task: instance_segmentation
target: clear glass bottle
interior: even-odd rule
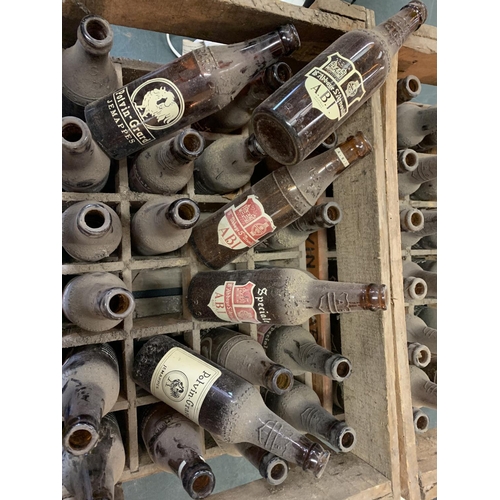
[[[332,131],[336,129],[364,103],[384,82],[389,72],[393,57],[411,34],[427,20],[427,9],[423,3],[415,0],[410,2],[391,18],[372,29],[357,29],[345,33],[255,109],[252,118],[253,130],[259,143],[268,155],[284,165],[293,165],[305,159]]]
[[[67,116],[62,118],[62,190],[70,192],[99,192],[104,188],[109,176],[111,163],[110,160],[94,141],[86,123],[77,117]]]
[[[224,327],[220,327],[204,331],[201,337],[201,346],[200,351],[203,356],[222,366],[243,378],[252,384],[264,387],[274,393],[281,394],[291,389],[293,382],[293,374],[289,369],[273,361],[267,357],[261,344],[248,335],[239,333]]]
[[[319,280],[310,273],[300,269],[275,267],[250,270],[236,270],[199,272],[192,279],[188,288],[187,298],[188,306],[195,320],[200,321],[240,323],[258,323],[288,325],[301,325],[314,315],[344,313],[366,310],[374,311],[386,309],[386,285],[335,282],[324,280]]]
[[[296,247],[308,239],[309,235],[321,229],[326,229],[331,228],[338,224],[342,219],[342,211],[339,205],[334,202],[328,202],[318,205],[316,205],[300,218],[295,221],[291,224],[274,233],[256,247],[260,251],[269,251],[284,250]]]
[[[428,237],[435,237],[437,234],[437,210],[429,209],[421,210],[423,218],[423,226],[421,229],[410,231],[406,230],[401,232],[401,238],[402,248],[406,248],[424,244]],[[432,243],[431,241],[429,248],[436,248],[438,242]]]
[[[186,244],[191,234],[192,229],[198,221],[200,216],[200,210],[197,204],[189,198],[172,199],[166,196],[146,202],[134,215],[131,222],[131,235],[133,250],[142,255],[159,255],[171,252],[180,248]]]
[[[265,405],[257,388],[237,375],[205,358],[166,335],[158,335],[148,340],[136,354],[131,374],[137,384],[199,425],[212,434],[216,434],[225,442],[235,443],[244,442],[251,443],[279,456],[283,459],[301,466],[303,470],[312,472],[317,477],[321,476],[328,461],[330,454],[320,445],[311,441],[268,409]]]
[[[334,381],[341,382],[348,378],[352,371],[352,364],[348,358],[336,352],[331,351],[317,344],[312,334],[301,326],[280,326],[276,328],[271,327],[263,334],[259,334],[259,340],[269,358],[289,368],[296,377],[308,372],[323,375]]]
[[[407,337],[408,342],[417,342],[427,346],[433,354],[437,354],[437,329],[427,326],[426,322],[420,317],[414,314],[405,314]]]
[[[298,430],[326,440],[336,452],[349,452],[354,448],[356,441],[356,432],[344,422],[339,420],[322,407],[318,396],[313,389],[299,381],[295,380],[292,390],[282,395],[277,395],[264,390],[263,400],[271,410]]]
[[[406,77],[398,79],[396,91],[397,105],[407,102],[413,99],[419,95],[421,91],[421,83],[419,78],[414,75],[407,75]]]
[[[63,428],[62,437],[63,449],[74,455],[82,455],[87,453],[97,444],[102,417],[111,411],[119,396],[120,381],[118,360],[115,353],[108,343],[95,344],[78,347],[71,350],[62,367],[62,406]]]
[[[125,451],[118,423],[114,414],[109,414],[103,417],[99,433],[99,439],[93,449],[84,455],[76,456],[63,449],[62,454],[62,483],[75,500],[115,500],[116,486],[122,475],[125,467]]]
[[[411,148],[416,146],[428,135],[437,131],[437,106],[432,106],[411,102],[407,102],[400,104],[397,108],[397,148]]]
[[[350,137],[336,148],[325,152],[300,164],[289,167],[284,166],[268,175],[204,220],[194,228],[190,240],[191,245],[200,261],[210,269],[219,269],[232,261],[237,257],[268,238],[275,232],[287,226],[299,218],[312,208],[329,185],[348,167],[371,152],[372,148],[360,131],[354,136]]]
[[[110,55],[113,43],[113,32],[109,23],[99,15],[87,15],[81,20],[77,30],[77,39],[76,44],[62,51],[62,106],[63,116],[76,116],[84,120],[84,109],[86,105],[116,90],[119,86],[118,76]]]
[[[251,135],[229,135],[219,138],[209,145],[202,154],[195,162],[194,179],[196,193],[207,194],[226,194],[243,187],[249,182],[254,172],[254,168],[265,156],[264,152],[256,141],[255,136]]]
[[[194,161],[203,153],[205,146],[205,140],[196,130],[188,128],[181,131],[172,138],[157,143],[142,151],[135,160],[129,174],[129,186],[133,191],[168,195],[175,194],[185,187],[193,175]]]
[[[115,251],[121,243],[122,235],[122,229],[121,220],[113,209],[104,203],[98,202],[83,201],[75,203],[66,209],[62,215],[62,246],[69,255],[75,259],[88,262],[96,262],[107,257]]]
[[[67,319],[84,330],[95,332],[106,331],[116,326],[134,311],[135,301],[133,295],[126,287],[125,283],[116,275],[106,272],[92,272],[74,277],[64,286],[62,301],[62,310]]]
[[[407,195],[411,195],[417,191],[423,183],[437,179],[437,154],[417,153],[418,161],[416,168],[409,172],[402,173],[398,173],[398,192],[400,200]]]
[[[409,365],[412,402],[413,407],[418,408],[424,407],[433,409],[437,409],[437,384],[431,381],[426,373],[420,368],[414,365]]]
[[[172,472],[179,477],[186,492],[192,499],[202,499],[207,497],[212,493],[215,486],[215,477],[209,464],[207,464],[202,456],[203,442],[203,434],[199,426],[163,402],[159,402],[148,407],[140,422],[141,435],[149,455],[154,464],[163,471]]]
[[[133,81],[109,95],[91,103],[85,109],[85,119],[96,141],[109,157],[120,160],[150,145],[154,141],[180,130],[225,107],[251,81],[267,68],[300,46],[300,41],[295,27],[290,23],[271,32],[253,39],[230,45],[202,46]]]

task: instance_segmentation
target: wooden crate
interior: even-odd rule
[[[401,494],[408,500],[421,498],[415,438],[412,425],[408,367],[405,349],[404,309],[401,276],[401,256],[395,160],[395,87],[398,71],[395,63],[387,84],[338,131],[341,138],[362,129],[374,146],[374,152],[345,173],[335,184],[335,198],[344,209],[344,218],[337,231],[337,258],[340,280],[387,283],[390,299],[389,311],[343,315],[341,325],[343,353],[353,361],[354,372],[345,385],[345,418],[357,431],[358,443],[353,453],[333,455],[321,480],[314,480],[293,467],[288,479],[277,491],[262,480],[211,497],[222,499],[238,494],[242,498],[297,498],[306,492],[313,498],[344,499],[400,498]],[[130,218],[139,206],[158,195],[131,192],[128,187],[127,161],[114,162],[115,184],[112,190],[94,194],[63,193],[63,207],[80,200],[98,200],[116,208],[122,222],[123,240],[115,256],[98,263],[65,263],[62,272],[65,277],[95,271],[115,272],[135,292],[140,273],[159,272],[175,287],[180,288],[179,307],[161,315],[148,315],[148,304],[140,308],[142,317],[129,317],[115,329],[97,334],[85,332],[63,321],[63,348],[84,344],[110,342],[120,354],[122,382],[119,400],[113,409],[123,427],[127,460],[122,482],[159,472],[141,448],[137,428],[139,407],[153,403],[157,399],[136,387],[130,376],[134,353],[134,341],[158,334],[182,335],[195,350],[199,350],[200,332],[206,325],[192,320],[183,299],[190,278],[201,269],[188,246],[166,257],[141,257],[133,255],[130,243]],[[63,48],[74,43],[79,20],[87,13],[99,14],[114,24],[229,43],[243,40],[267,32],[286,22],[293,22],[298,30],[303,47],[286,60],[295,68],[300,68],[346,31],[375,25],[373,11],[354,6],[347,12],[343,1],[329,1],[328,12],[317,8],[305,9],[278,1],[251,0],[192,0],[181,7],[172,0],[131,1],[127,0],[85,0],[63,3]],[[236,260],[235,266],[251,270],[260,260],[287,267],[306,267],[306,248],[303,244],[295,250],[262,254],[252,251]],[[192,181],[177,197],[187,196],[202,205],[204,211],[214,211],[228,200],[223,196],[195,195]],[[420,53],[416,34],[404,45],[412,51],[411,65],[405,64],[405,70],[418,75],[420,56],[430,61],[437,54],[425,46]],[[137,61],[120,60],[125,83],[152,69],[153,65]],[[319,234],[311,250],[321,264],[328,257],[324,235]],[[314,385],[327,409],[331,409],[329,384],[320,379]],[[217,447],[206,450],[205,458],[211,458],[221,453]],[[327,326],[323,325],[319,340],[327,346]],[[255,324],[240,328],[256,337]]]

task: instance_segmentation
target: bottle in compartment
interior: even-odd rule
[[[309,235],[321,229],[326,229],[331,228],[338,224],[342,218],[342,211],[338,203],[332,202],[328,202],[314,206],[305,214],[291,224],[279,230],[255,247],[260,251],[276,251],[289,249],[298,247],[302,243],[308,239]]]
[[[108,95],[87,105],[85,109],[85,118],[96,141],[110,158],[121,159],[149,146],[156,140],[167,137],[171,134],[190,125],[223,108],[250,82],[254,80],[265,69],[300,47],[300,40],[293,24],[287,24],[259,37],[230,45],[204,46],[194,50],[145,75],[140,77]]]
[[[268,68],[255,79],[244,87],[235,97],[233,100],[222,109],[197,122],[194,127],[200,130],[214,133],[229,134],[245,127],[250,121],[252,113],[257,106],[282,85],[292,77],[292,70],[288,64],[282,61],[279,61]]]
[[[132,248],[141,255],[149,256],[170,253],[180,248],[186,244],[191,234],[193,228],[200,218],[200,210],[197,203],[188,198],[175,199],[170,197],[161,197],[147,202],[139,208],[132,218],[131,225],[131,234]]]
[[[268,328],[265,332],[258,331],[258,338],[269,358],[289,368],[295,377],[309,372],[325,376],[334,381],[341,382],[348,378],[352,372],[352,365],[349,359],[337,352],[332,351],[318,344],[311,333],[302,326],[280,326]]]
[[[92,332],[100,332],[108,330],[116,326],[132,313],[135,307],[135,299],[124,283],[118,276],[108,272],[91,272],[74,277],[64,286],[62,300],[62,310],[67,319],[84,330]]]
[[[66,450],[62,451],[62,484],[75,500],[115,500],[116,487],[124,471],[125,465],[125,451],[119,426],[116,417],[111,413],[103,417],[99,433],[99,438],[95,446],[87,454],[76,456]]]
[[[203,153],[205,146],[205,139],[194,129],[186,128],[167,140],[161,141],[141,151],[133,163],[129,176],[129,185],[133,191],[169,195],[177,193],[185,187],[193,175],[194,161]]]
[[[412,102],[406,102],[397,106],[397,146],[399,149],[406,148],[411,148],[416,146],[423,141],[426,136],[437,131],[437,106],[428,105]]]
[[[421,185],[433,180],[437,179],[437,154],[421,153],[416,153],[418,158],[416,167],[409,172],[398,172],[398,190],[399,198],[401,199],[416,192],[421,186]]]
[[[406,77],[398,79],[397,83],[396,92],[396,99],[397,105],[407,102],[415,98],[420,95],[421,89],[421,84],[420,80],[417,76],[413,75],[407,75]]]
[[[293,165],[305,159],[332,131],[336,129],[376,92],[385,81],[391,66],[391,61],[408,37],[427,20],[427,8],[423,3],[415,0],[410,2],[397,13],[386,21],[371,29],[355,29],[344,34],[257,107],[252,116],[252,127],[259,143],[268,155],[284,165]]]
[[[62,108],[63,116],[76,116],[84,120],[84,109],[86,105],[100,98],[105,96],[119,88],[118,76],[110,55],[113,43],[113,32],[109,23],[99,15],[87,15],[81,20],[77,30],[77,40],[74,45],[62,51]]]
[[[248,335],[239,333],[224,327],[213,328],[202,333],[200,351],[203,356],[235,373],[252,384],[264,387],[274,393],[281,394],[291,389],[293,384],[293,374],[289,369],[275,362],[268,358],[261,344]]]
[[[226,194],[243,187],[249,182],[254,172],[254,168],[266,155],[257,142],[254,135],[240,134],[242,135],[229,135],[219,138],[209,145],[200,157],[195,161],[194,182],[196,192],[202,194]]]
[[[425,248],[437,248],[437,243],[436,239],[437,235],[437,209],[424,209],[420,211],[423,217],[423,227],[420,229],[415,228],[415,230],[403,230],[401,233],[401,243],[403,249],[417,245],[419,246],[426,245]],[[430,241],[429,238],[433,238]]]
[[[322,407],[319,397],[313,389],[295,379],[292,390],[282,395],[277,395],[265,390],[262,391],[265,404],[275,413],[299,431],[324,439],[338,453],[345,453],[350,451],[354,448],[356,441],[356,432],[344,422],[339,420]]]
[[[433,152],[437,147],[437,130],[430,133],[425,136],[419,144],[413,147],[414,150],[418,152]]]
[[[437,384],[431,381],[426,373],[420,368],[414,365],[409,365],[410,375],[410,382],[412,402],[413,407],[418,408],[426,407],[425,408],[437,409]]]
[[[215,477],[210,465],[206,463],[202,455],[203,443],[203,432],[200,427],[180,413],[163,402],[159,402],[152,405],[146,409],[140,423],[141,435],[149,456],[155,465],[163,471],[174,473],[179,478],[186,493],[193,499],[202,499],[208,497],[212,492],[215,486]]]
[[[432,354],[437,354],[437,329],[429,326],[426,323],[422,318],[414,314],[405,314],[407,337],[408,342],[417,342],[427,346],[430,350]]]
[[[104,187],[110,174],[111,161],[95,142],[86,123],[78,117],[66,116],[62,118],[62,190],[70,192],[100,192]]]
[[[348,167],[372,152],[372,147],[360,131],[337,147],[305,161],[298,165],[284,166],[269,174],[197,225],[193,230],[190,241],[197,257],[203,264],[212,269],[221,268],[299,218],[312,208],[331,183]]]
[[[427,271],[423,269],[418,263],[411,261],[405,261],[403,264],[403,275],[405,282],[417,279],[424,280],[427,290],[426,297],[431,298],[437,298],[437,272]]]
[[[287,461],[299,465],[303,470],[312,472],[316,478],[321,476],[331,454],[320,445],[313,442],[276,415],[266,407],[257,388],[239,376],[190,349],[167,335],[159,335],[151,338],[141,347],[135,356],[132,371],[132,377],[137,384],[212,434],[218,435],[224,442],[235,443],[246,442],[263,448]]]
[[[119,396],[120,380],[118,358],[109,343],[87,345],[74,348],[70,351],[62,366],[62,416],[63,420],[62,443],[63,449],[75,456],[83,455],[89,452],[97,443],[102,423],[101,419],[111,411]]]
[[[67,253],[75,259],[88,262],[96,262],[110,256],[120,245],[122,237],[122,228],[120,219],[115,211],[106,204],[95,201],[82,201],[71,205],[62,213],[62,246]]]

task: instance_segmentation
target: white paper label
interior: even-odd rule
[[[168,351],[158,364],[151,379],[150,392],[155,396],[197,424],[201,406],[209,390],[222,373],[220,370],[207,363],[181,348],[175,347]]]
[[[340,148],[336,148],[335,151],[335,152],[345,167],[349,167],[349,163],[347,159]]]

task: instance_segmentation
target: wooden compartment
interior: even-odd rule
[[[389,308],[386,312],[346,314],[341,317],[342,352],[353,361],[354,373],[345,383],[345,419],[357,431],[358,443],[352,453],[333,455],[321,480],[315,480],[293,467],[286,482],[276,490],[261,480],[211,497],[215,499],[238,498],[298,498],[304,494],[326,496],[331,500],[392,498],[421,499],[420,477],[430,477],[429,471],[419,474],[416,442],[412,424],[402,286],[397,185],[395,129],[395,83],[402,72],[410,72],[418,76],[435,73],[435,28],[424,26],[431,35],[421,44],[421,34],[413,35],[400,53],[400,72],[396,60],[387,83],[338,132],[341,139],[361,129],[375,147],[373,153],[348,170],[334,185],[334,198],[343,207],[344,217],[337,231],[337,251],[327,252],[325,233],[319,232],[298,248],[289,251],[259,253],[252,250],[234,262],[235,266],[251,269],[263,262],[290,267],[307,268],[324,280],[328,278],[325,264],[328,258],[337,259],[339,280],[386,283],[390,298]],[[153,305],[145,300],[137,312],[110,331],[92,335],[63,320],[62,348],[91,343],[115,342],[120,351],[123,382],[120,397],[114,409],[124,416],[123,436],[126,452],[126,466],[121,482],[137,479],[159,471],[143,452],[137,428],[139,407],[155,402],[156,398],[139,390],[130,377],[134,353],[134,341],[158,334],[182,335],[195,350],[199,350],[201,329],[207,324],[194,321],[184,303],[185,290],[192,276],[202,268],[187,246],[165,257],[141,257],[133,255],[130,242],[130,215],[143,203],[158,196],[132,192],[128,186],[127,160],[115,162],[115,184],[111,190],[98,193],[62,193],[63,205],[87,199],[108,203],[116,209],[122,222],[123,241],[113,257],[97,263],[64,262],[62,272],[65,277],[99,270],[117,273],[135,294],[144,290],[147,274],[158,270],[180,293],[166,305],[166,298]],[[192,0],[181,8],[174,0],[151,1],[85,0],[63,3],[63,48],[75,42],[78,21],[88,13],[98,14],[114,24],[228,43],[239,41],[267,32],[286,22],[295,23],[303,46],[287,60],[295,68],[300,68],[346,31],[375,25],[373,11],[352,5],[348,11],[343,1],[319,2],[318,8],[302,8],[278,1],[250,0]],[[192,180],[177,197],[188,197],[201,204],[204,211],[213,211],[228,201],[226,197],[195,194]],[[156,67],[146,62],[120,59],[116,61],[125,83]],[[331,384],[322,378],[309,376],[305,382],[314,386],[326,408],[331,412]],[[323,345],[329,346],[328,319],[323,317],[317,324],[316,338]],[[244,325],[239,328],[256,338],[256,325]],[[218,447],[206,450],[205,459],[222,453]],[[163,314],[155,314],[159,307],[165,307]],[[315,258],[315,270],[310,266]]]

